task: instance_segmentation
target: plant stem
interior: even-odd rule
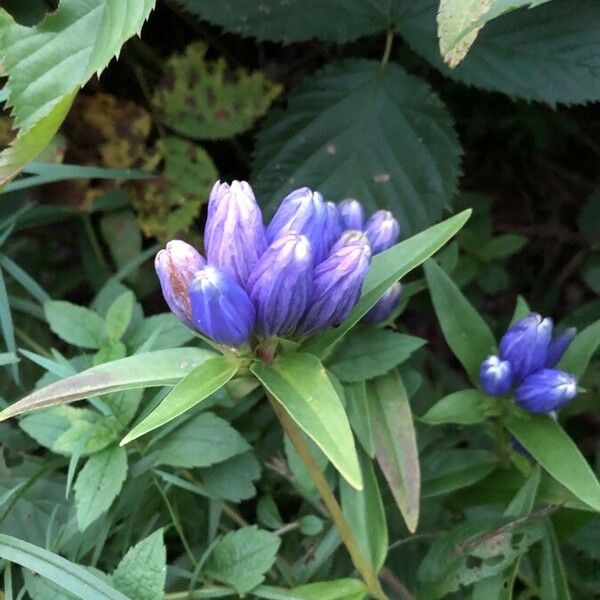
[[[380,65],[383,69],[388,62],[391,54],[394,35],[394,30],[390,29],[387,33],[385,43],[384,51]]]
[[[312,455],[298,427],[279,403],[268,393],[268,397],[272,407],[285,433],[289,438],[307,469],[320,494],[339,533],[349,553],[353,563],[363,579],[373,597],[379,600],[388,600],[377,578],[370,565],[363,555],[337,500],[318,465]]]

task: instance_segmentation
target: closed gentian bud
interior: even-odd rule
[[[394,217],[391,212],[383,210],[379,210],[372,215],[366,223],[365,232],[369,240],[374,255],[388,249],[398,241],[400,233],[400,227],[398,222]]]
[[[527,376],[517,389],[515,395],[517,404],[530,413],[547,413],[562,408],[572,400],[577,394],[577,383],[574,376],[566,372],[554,369],[542,369]]]
[[[546,368],[554,367],[559,361],[573,340],[577,332],[575,327],[567,329],[560,334],[554,337],[549,344],[547,354],[545,366]]]
[[[255,309],[246,291],[225,273],[212,266],[206,266],[197,273],[190,287],[190,298],[195,327],[199,332],[219,343],[235,347],[242,345],[250,339],[255,321]]]
[[[511,366],[509,361],[503,361],[497,356],[492,355],[487,357],[482,363],[479,370],[479,377],[481,386],[484,392],[491,396],[500,396],[508,393],[511,389],[513,381]]]
[[[332,202],[326,202],[326,211],[327,211],[323,237],[323,242],[324,256],[327,256],[342,234],[344,228],[341,216],[337,206]]]
[[[514,380],[518,382],[530,374],[544,367],[546,362],[548,347],[551,339],[552,327],[552,320],[548,318],[543,318],[538,314],[532,313],[510,327],[500,341],[499,347],[501,359],[510,361]]]
[[[244,286],[251,271],[259,258],[267,247],[262,215],[249,184],[245,182],[234,181],[230,184],[218,182],[214,185],[209,199],[207,220],[205,230],[205,246],[208,263],[215,266],[230,276],[240,285]]]
[[[312,248],[314,263],[318,264],[324,257],[324,232],[327,216],[327,210],[322,195],[318,192],[313,192],[307,187],[295,190],[285,197],[270,223],[266,233],[268,242],[272,243],[279,235],[293,231],[305,235],[308,239]]]
[[[345,245],[336,244],[329,257],[316,267],[314,273],[314,285],[312,297],[308,308],[297,329],[298,335],[311,335],[325,328],[338,325],[347,317],[359,299],[363,283],[368,271],[371,255],[370,247],[366,236],[361,232],[354,232],[349,236],[344,233]]]
[[[257,330],[264,336],[281,335],[293,330],[304,313],[311,296],[313,284],[313,261],[310,243],[306,237],[293,231],[278,237],[259,260],[248,280],[247,288],[257,314]]]
[[[184,323],[190,328],[194,328],[189,292],[189,287],[196,273],[206,265],[206,261],[191,245],[179,240],[173,240],[167,243],[166,248],[158,252],[155,259],[155,269],[159,279],[165,300],[171,311]]]
[[[338,204],[340,214],[342,218],[344,229],[357,230],[364,230],[365,218],[364,211],[362,205],[356,199],[346,199]]]
[[[363,316],[362,321],[367,324],[374,325],[381,323],[387,320],[398,305],[401,299],[402,286],[401,286],[400,282],[397,282],[391,286],[373,307]]]

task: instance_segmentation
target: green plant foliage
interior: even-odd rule
[[[274,534],[253,526],[229,532],[213,549],[206,563],[204,568],[207,575],[219,581],[230,584],[241,595],[249,591],[263,581],[265,572],[272,566],[281,540]]]
[[[253,497],[257,494],[254,482],[261,477],[261,466],[257,459],[252,452],[246,452],[202,470],[202,481],[207,491],[215,497],[238,503]]]
[[[460,82],[520,98],[543,101],[550,104],[563,103],[581,103],[598,100],[600,96],[600,79],[595,61],[597,39],[600,34],[600,13],[594,0],[554,0],[532,10],[519,10],[495,19],[484,28],[466,58],[453,70],[444,64],[437,47],[436,16],[438,0],[418,0],[405,5],[405,10],[398,22],[399,32],[415,51],[422,55],[445,75]]]
[[[449,207],[455,193],[460,165],[461,147],[454,131],[452,121],[443,104],[425,83],[408,74],[395,63],[382,67],[374,61],[346,60],[329,65],[307,80],[288,99],[287,110],[273,110],[258,137],[254,170],[254,180],[260,194],[269,199],[272,205],[293,189],[303,184],[322,192],[327,199],[338,200],[348,197],[359,198],[369,213],[383,207],[393,211],[407,233],[420,231],[439,218],[444,208]]]
[[[499,414],[500,407],[497,400],[484,395],[481,391],[473,389],[465,389],[448,395],[436,403],[421,419],[424,423],[431,425],[437,425],[449,423],[453,423],[465,425],[470,425],[483,422],[488,418]]]
[[[261,72],[250,73],[243,69],[232,70],[223,58],[213,61],[207,61],[205,57],[207,48],[204,44],[196,43],[187,47],[183,55],[173,57],[165,64],[165,73],[161,84],[155,92],[153,102],[165,125],[182,135],[196,139],[220,139],[232,137],[249,129],[255,121],[265,113],[273,100],[281,92],[281,86],[269,82]]]

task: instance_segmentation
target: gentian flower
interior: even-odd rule
[[[293,231],[305,235],[309,240],[313,253],[315,264],[321,262],[324,257],[324,233],[327,217],[327,210],[321,194],[305,187],[296,190],[285,197],[270,223],[266,232],[267,239],[270,244],[280,235]]]
[[[344,228],[341,216],[337,206],[332,202],[326,202],[326,209],[327,213],[324,230],[323,238],[324,258],[328,255],[335,244],[342,234]]]
[[[384,251],[388,249],[398,241],[400,234],[400,227],[398,222],[394,217],[391,212],[383,210],[379,210],[370,217],[365,227],[365,232],[369,240],[374,255]]]
[[[245,182],[234,181],[230,184],[218,182],[214,185],[209,198],[208,213],[204,237],[205,246],[208,263],[226,273],[240,285],[244,286],[251,271],[267,246],[262,216],[250,185]]]
[[[371,255],[371,250],[365,234],[361,232],[346,232],[334,247],[328,258],[315,268],[313,294],[307,310],[298,327],[297,331],[298,335],[311,335],[325,328],[338,325],[347,317],[359,299],[363,283],[368,271]]]
[[[364,230],[365,219],[364,210],[360,202],[354,199],[346,199],[338,204],[339,212],[340,212],[344,228],[348,230]]]
[[[294,329],[305,311],[312,293],[313,283],[313,260],[311,246],[306,236],[293,232],[280,236],[274,241],[259,260],[249,277],[247,287],[250,297],[257,311],[257,329],[261,335],[270,336],[288,333]]]
[[[552,332],[552,320],[548,318],[543,319],[539,314],[533,313],[511,326],[501,339],[499,346],[501,359],[510,362],[514,379],[518,382],[530,374],[542,368],[546,364],[547,354]]]
[[[511,363],[505,360],[503,361],[497,356],[492,355],[486,358],[482,363],[480,367],[479,374],[480,381],[483,391],[490,396],[500,396],[506,394],[511,390],[513,381]]]
[[[225,273],[212,266],[206,266],[198,272],[194,278],[190,287],[190,298],[195,328],[206,336],[221,344],[237,347],[249,341],[254,326],[256,311],[246,291],[234,280]]]
[[[167,243],[166,248],[158,252],[155,259],[155,269],[159,279],[165,301],[175,316],[189,327],[194,329],[194,323],[189,295],[189,287],[196,273],[206,265],[206,261],[192,246],[181,240],[173,240]]]
[[[573,375],[560,370],[544,368],[526,377],[516,390],[515,397],[517,404],[531,413],[547,413],[562,408],[572,400],[577,394],[577,381]]]
[[[550,368],[555,366],[559,361],[573,340],[577,332],[575,327],[567,329],[552,339],[548,347],[545,367]]]
[[[400,302],[401,298],[402,286],[400,282],[397,282],[392,285],[372,308],[363,316],[362,321],[367,324],[374,325],[381,323],[387,320]]]

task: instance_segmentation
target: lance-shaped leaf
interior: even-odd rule
[[[377,462],[385,476],[397,504],[411,533],[416,530],[419,517],[419,503],[421,480],[418,453],[411,409],[406,391],[399,375],[393,372],[369,382],[368,388],[372,404],[371,409]]]
[[[535,415],[520,411],[512,413],[505,419],[504,424],[510,432],[548,473],[580,499],[595,510],[600,510],[600,483],[589,465],[573,441],[565,432],[559,424],[547,415]]]
[[[321,362],[313,355],[298,352],[293,354],[278,356],[271,365],[257,361],[252,365],[251,370],[265,387],[284,408],[299,426],[319,447],[348,482],[357,489],[362,489],[362,479],[353,437],[347,417],[336,390],[331,383]]]
[[[193,369],[217,354],[204,349],[190,348],[177,348],[146,353],[102,364],[62,380],[36,391],[10,406],[0,413],[0,421],[28,411],[71,402],[90,397],[117,391],[139,388],[174,385]]]
[[[600,345],[600,319],[580,332],[573,340],[560,361],[557,368],[559,368],[573,374],[579,379],[585,371],[592,357]]]
[[[471,213],[470,208],[410,238],[375,256],[371,264],[368,275],[363,285],[361,298],[350,315],[339,327],[330,329],[308,339],[302,346],[303,350],[319,356],[325,355],[376,303],[392,284],[400,279],[431,256],[459,231],[468,219]]]
[[[185,376],[150,414],[133,428],[121,441],[122,446],[174,419],[205,399],[232,379],[240,367],[240,362],[232,357],[217,355],[210,358],[199,365]]]
[[[432,407],[421,417],[421,421],[429,425],[437,425],[449,423],[468,425],[475,424],[483,421],[489,417],[499,415],[502,406],[499,400],[488,397],[479,390],[473,389],[466,389],[455,392],[444,397]]]

